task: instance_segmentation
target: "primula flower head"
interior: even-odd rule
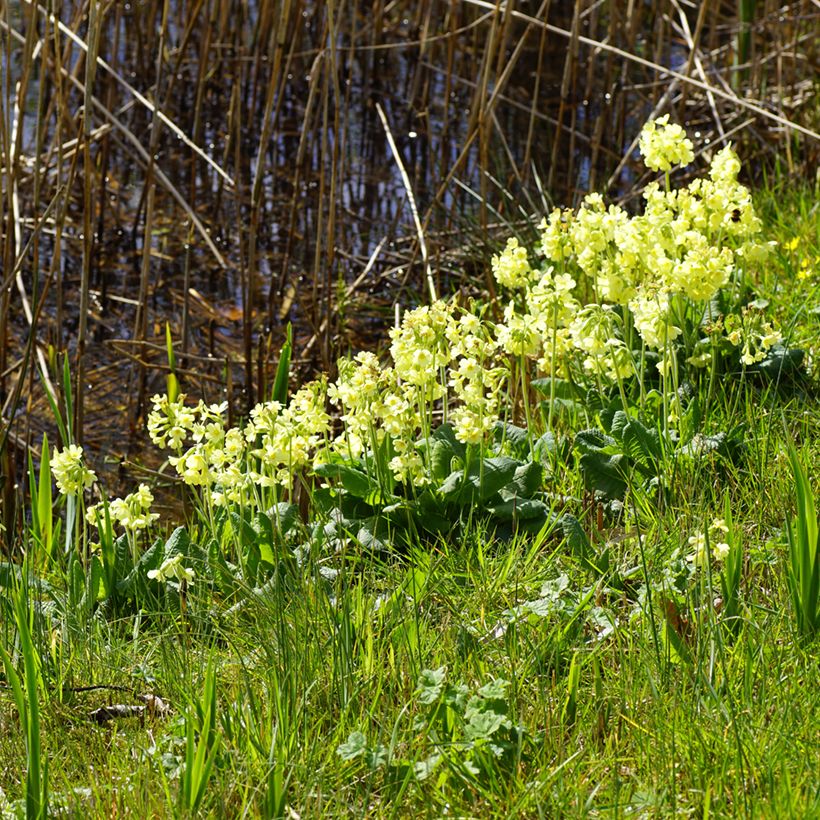
[[[741,166],[737,155],[729,144],[715,155],[711,163],[710,170],[710,176],[713,181],[724,183],[735,183]]]
[[[515,289],[522,288],[526,285],[532,274],[528,259],[527,249],[520,245],[517,238],[509,238],[502,254],[492,256],[492,270],[497,282],[504,287]]]
[[[641,133],[639,148],[645,163],[651,169],[657,171],[669,171],[673,165],[687,165],[693,161],[694,157],[693,144],[686,136],[684,129],[679,124],[669,123],[669,114],[655,120],[651,120],[646,123]]]
[[[708,527],[708,540],[704,532],[698,532],[687,540],[692,551],[687,559],[696,567],[704,566],[707,562],[707,542],[711,549],[712,561],[718,563],[724,561],[730,552],[730,544],[725,540],[730,530],[723,518],[715,518]]]
[[[165,582],[174,578],[180,582],[184,581],[188,583],[193,582],[195,575],[194,571],[190,568],[183,567],[183,563],[185,559],[181,552],[167,559],[166,559],[158,569],[149,570],[147,573],[147,578],[161,582]]]
[[[148,417],[147,424],[149,435],[153,443],[162,448],[169,447],[173,450],[177,451],[181,450],[185,439],[193,429],[197,419],[196,409],[184,406],[185,394],[180,394],[174,402],[170,400],[167,395],[156,395],[152,397],[152,410]]]
[[[109,515],[113,523],[117,523],[128,532],[133,532],[147,528],[159,518],[158,514],[149,512],[154,499],[149,487],[144,483],[139,485],[138,490],[122,499],[116,498],[109,502],[108,509]],[[99,509],[101,505],[95,504],[86,510],[86,518],[89,523],[96,526],[105,519]]]
[[[51,462],[51,469],[60,493],[69,496],[75,496],[93,484],[96,479],[95,473],[83,464],[83,447],[71,444],[60,452],[55,447]]]

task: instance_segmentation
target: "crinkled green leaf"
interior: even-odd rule
[[[339,480],[344,489],[353,496],[364,499],[379,489],[378,483],[365,473],[347,465],[335,463],[327,463],[314,466],[314,472],[317,476]]]
[[[472,711],[465,726],[465,735],[471,740],[491,738],[500,728],[510,728],[511,722],[507,716],[492,710]]]
[[[613,437],[620,442],[625,453],[631,457],[638,465],[650,465],[654,469],[663,456],[659,433],[656,429],[648,428],[637,419],[628,415],[622,410],[618,410],[613,415],[610,432]]]
[[[494,495],[513,479],[516,469],[521,465],[520,461],[504,456],[497,456],[472,463],[466,473],[458,471],[451,474],[439,490],[445,499],[461,504],[473,503],[486,500]]]
[[[520,427],[509,422],[499,421],[493,425],[493,431],[495,440],[500,443],[504,440],[511,447],[513,452],[522,457],[529,453],[530,447],[530,435],[527,429]]]
[[[586,486],[590,489],[599,491],[609,498],[616,499],[622,499],[626,492],[628,484],[624,477],[624,455],[619,453],[611,455],[601,451],[596,452],[586,452],[579,458],[579,464]]]
[[[367,740],[364,734],[359,731],[354,731],[348,737],[347,741],[338,746],[336,752],[343,760],[348,761],[352,760],[366,753],[367,749]]]
[[[505,700],[510,681],[500,678],[496,678],[481,687],[478,691],[478,695],[489,700]]]
[[[427,705],[434,703],[440,696],[443,688],[446,676],[446,667],[443,666],[435,670],[425,669],[420,674],[416,690],[419,700],[422,704]]]
[[[488,507],[488,511],[495,517],[502,521],[530,521],[539,520],[543,523],[549,519],[551,512],[549,507],[542,501],[535,499],[524,499],[514,498]]]

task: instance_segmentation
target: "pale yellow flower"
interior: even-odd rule
[[[96,479],[95,473],[85,466],[83,459],[83,447],[73,444],[60,451],[54,449],[51,461],[51,470],[56,482],[59,492],[68,496],[75,496],[93,484]]]
[[[644,127],[641,133],[639,148],[645,162],[650,169],[658,171],[669,171],[673,165],[687,165],[693,161],[694,157],[693,146],[680,125],[669,123],[669,114],[654,120],[650,120]]]

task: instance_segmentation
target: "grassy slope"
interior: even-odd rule
[[[810,466],[816,461],[820,407],[811,394],[776,394],[728,384],[712,412],[715,429],[743,423],[748,455],[738,468],[717,477],[709,470],[680,476],[672,503],[664,510],[642,507],[632,521],[645,535],[643,550],[650,577],[659,579],[673,549],[685,547],[689,535],[720,512],[726,493],[744,539],[744,621],[734,642],[719,627],[705,578],[683,614],[687,660],[672,659],[664,646],[660,609],[651,620],[628,601],[595,588],[582,617],[556,613],[509,622],[507,611],[538,596],[543,582],[567,574],[566,602],[590,587],[591,579],[555,537],[498,544],[476,532],[465,539],[384,564],[351,552],[314,561],[302,571],[285,564],[270,590],[234,618],[217,615],[213,603],[190,593],[188,627],[171,613],[147,613],[115,623],[98,618],[76,630],[39,637],[48,680],[63,682],[43,699],[43,741],[53,801],[80,817],[172,815],[184,742],[183,715],[195,713],[209,654],[218,664],[221,747],[201,811],[217,816],[272,815],[285,808],[286,816],[667,816],[676,812],[701,816],[820,816],[820,674],[817,645],[801,645],[795,637],[784,573],[781,528],[793,491],[784,446],[783,416]],[[473,777],[457,744],[436,744],[415,687],[421,670],[445,666],[450,683],[466,683],[472,692],[495,677],[507,679],[510,719],[527,730],[510,762],[494,761],[489,750],[471,760],[482,772]],[[817,297],[818,218],[813,195],[779,189],[761,197],[761,206],[777,240],[800,239],[797,248],[785,252],[759,287],[785,325],[795,316],[794,341],[813,349],[818,345],[817,319],[810,311]],[[94,683],[158,692],[174,706],[170,717],[95,726],[84,715],[104,703],[135,701],[127,691],[72,692],[70,688]],[[362,757],[345,763],[335,750],[356,730],[388,748],[393,758],[413,765],[440,751],[443,761],[425,781],[392,777],[384,767],[372,772]],[[0,687],[0,786],[11,801],[23,793],[25,746],[8,690]],[[622,568],[642,566],[639,542],[605,530]],[[588,611],[591,605],[618,618],[614,631],[604,639]],[[581,666],[575,712],[566,705],[572,657]],[[555,479],[556,492],[581,494],[578,476],[570,470]],[[3,624],[0,634],[11,651],[11,627]],[[804,257],[814,275],[797,276]]]

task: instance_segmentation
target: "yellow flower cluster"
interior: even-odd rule
[[[116,498],[108,503],[108,510],[111,521],[119,525],[128,532],[146,529],[159,518],[159,514],[149,512],[155,498],[146,484],[141,483],[137,491],[122,498]],[[89,506],[86,512],[86,520],[93,526],[100,526],[104,521],[104,512],[101,503]]]
[[[251,418],[244,430],[226,425],[227,404],[207,405],[201,402],[195,407],[186,407],[184,393],[171,403],[166,396],[153,396],[153,408],[148,419],[149,434],[154,442],[173,451],[168,460],[186,484],[208,489],[213,505],[254,503],[254,489],[280,486],[291,489],[296,474],[310,462],[329,429],[330,420],[325,408],[325,382],[315,382],[300,388],[286,408],[273,401],[258,404],[251,412]]]
[[[687,165],[692,162],[694,158],[693,146],[681,125],[669,123],[669,114],[655,120],[651,120],[645,124],[641,134],[639,148],[646,164],[650,169],[658,171],[669,171],[673,165]]]
[[[390,351],[397,377],[402,381],[430,391],[430,398],[439,398],[443,393],[440,377],[440,370],[450,363],[451,353],[447,331],[453,322],[452,307],[441,299],[428,306],[423,306],[406,313],[400,326],[390,332],[391,344]]]
[[[302,387],[284,409],[277,401],[257,405],[251,412],[251,421],[243,431],[250,447],[250,454],[257,459],[258,469],[250,470],[250,478],[258,486],[264,487],[281,486],[290,488],[297,473],[312,461],[315,451],[324,441],[329,428],[330,419],[325,409],[326,387],[322,380]]]
[[[729,343],[740,349],[740,360],[743,365],[750,366],[760,362],[765,358],[771,348],[782,341],[782,333],[774,328],[771,322],[765,320],[762,311],[751,306],[747,306],[739,314],[729,314],[724,321],[725,337]]]
[[[725,520],[721,518],[716,518],[711,523],[708,529],[708,540],[705,533],[700,531],[688,538],[688,544],[692,551],[687,559],[695,566],[698,567],[706,565],[708,559],[707,544],[711,545],[712,559],[715,563],[724,561],[730,552],[730,545],[726,540],[729,530]]]
[[[149,570],[147,573],[147,578],[161,582],[166,582],[172,579],[175,579],[180,582],[193,583],[195,576],[193,569],[184,566],[185,557],[181,554],[176,554],[164,561],[158,569]]]
[[[499,366],[496,357],[498,342],[494,339],[489,325],[472,313],[464,313],[455,325],[448,328],[448,339],[451,345],[452,362],[449,372],[449,385],[458,404],[450,413],[450,420],[454,427],[456,438],[463,443],[477,445],[484,441],[498,418],[502,391],[506,385],[507,368]]]
[[[513,237],[509,239],[503,252],[493,256],[491,262],[493,274],[498,282],[503,286],[511,288],[516,288],[524,286],[528,283],[532,274],[528,259],[528,253],[526,248],[520,245],[518,239]]]
[[[644,190],[645,211],[633,216],[617,205],[606,205],[599,194],[589,194],[576,212],[556,209],[540,223],[541,240],[537,248],[544,260],[541,270],[517,268],[512,262],[522,257],[518,244],[511,241],[492,265],[498,284],[514,292],[495,334],[500,348],[512,356],[537,359],[540,371],[549,374],[577,359],[584,370],[616,379],[633,372],[632,351],[626,346],[633,327],[644,346],[661,352],[680,338],[686,317],[697,323],[704,310],[694,306],[710,301],[740,270],[765,259],[769,246],[756,240],[762,225],[753,208],[749,191],[736,180],[741,165],[730,145],[713,156],[708,178],[694,180],[688,187],[665,191],[654,181]],[[692,145],[681,128],[662,118],[646,125],[640,142],[647,166],[662,170],[692,160]],[[761,334],[755,355],[770,345],[771,335]],[[702,348],[696,362],[703,365],[706,353]]]
[[[56,482],[59,492],[68,496],[76,496],[92,485],[96,479],[95,473],[85,466],[83,458],[83,447],[73,444],[60,451],[54,449],[51,461],[51,470]]]
[[[166,396],[155,395],[152,399],[153,409],[147,420],[147,426],[150,438],[155,445],[163,449],[167,446],[173,450],[179,450],[196,420],[195,409],[184,406],[185,394],[180,394],[176,401],[172,401]]]
[[[419,486],[431,481],[429,435],[440,422],[451,422],[456,438],[465,445],[482,445],[496,422],[513,374],[534,366],[540,373],[613,382],[634,376],[645,347],[661,354],[659,368],[667,374],[677,360],[704,367],[717,347],[714,334],[724,332],[721,317],[711,316],[710,299],[764,257],[768,247],[757,240],[761,227],[748,190],[737,181],[740,164],[730,145],[713,156],[708,176],[674,191],[652,182],[645,190],[643,213],[633,214],[590,193],[576,211],[555,209],[540,224],[540,241],[531,253],[513,237],[492,260],[492,272],[500,287],[511,294],[496,325],[481,312],[441,300],[408,312],[390,334],[390,362],[366,352],[338,362],[338,378],[328,385],[324,380],[302,387],[286,405],[267,401],[256,406],[245,429],[227,427],[224,405],[187,407],[184,397],[157,396],[147,425],[153,442],[171,451],[170,462],[186,483],[207,490],[214,504],[258,505],[282,489],[290,490],[299,472],[340,458],[362,461],[384,478]],[[664,117],[647,124],[641,136],[641,151],[649,168],[662,171],[693,161],[693,147],[682,128]],[[725,320],[726,340],[740,348],[742,362],[760,361],[781,336],[761,317],[748,311]],[[341,428],[334,429],[325,407],[335,407]],[[685,346],[682,357],[670,351]]]
[[[416,442],[430,432],[434,406],[439,400],[459,440],[467,444],[477,444],[484,440],[498,417],[500,393],[507,370],[496,361],[497,344],[489,324],[470,311],[461,311],[452,303],[438,301],[408,312],[399,326],[391,332],[391,366],[385,366],[371,353],[360,353],[353,359],[340,360],[338,380],[327,387],[330,403],[340,409],[345,430],[331,442],[331,451],[354,458],[371,455],[388,440],[390,455],[387,466],[395,480],[421,486],[429,480],[429,469]]]

